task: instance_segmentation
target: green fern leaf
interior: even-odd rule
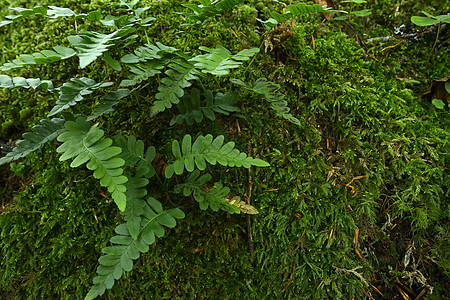
[[[110,48],[112,45],[121,43],[124,39],[124,37],[132,33],[136,30],[131,24],[129,24],[109,34],[105,34],[98,32],[91,31],[87,31],[75,36],[68,36],[67,38],[69,42],[73,45],[78,52],[77,55],[79,59],[80,68],[84,68],[88,65],[94,61]]]
[[[68,8],[62,8],[54,6],[47,6],[50,9],[40,6],[30,9],[17,7],[15,8],[9,8],[19,13],[16,15],[7,15],[5,20],[0,22],[0,27],[10,24],[24,17],[32,15],[40,15],[45,16],[50,18],[67,17],[72,17],[92,20],[97,21],[101,20],[103,18],[100,12],[96,11],[89,12],[88,14],[77,14]]]
[[[98,105],[94,110],[93,114],[87,118],[87,121],[90,121],[103,115],[111,112],[114,111],[113,107],[118,104],[120,100],[130,95],[131,91],[128,89],[119,89],[119,90],[111,92],[106,95],[102,97]]]
[[[229,0],[215,1],[213,6],[212,1],[206,0],[200,0],[201,5],[189,4],[183,4],[181,5],[192,10],[194,12],[184,12],[178,13],[194,21],[195,22],[189,25],[193,25],[199,26],[200,25],[204,25],[207,19],[213,16],[218,16],[222,15],[224,11],[233,7],[238,4],[243,2],[243,0]]]
[[[102,249],[102,252],[106,254],[99,259],[99,266],[97,269],[97,275],[93,281],[94,285],[84,299],[94,299],[95,297],[103,295],[106,289],[111,289],[115,280],[117,280],[122,276],[123,270],[129,272],[132,268],[133,264],[133,260],[138,259],[141,253],[149,252],[149,245],[154,244],[156,236],[160,238],[164,236],[164,226],[171,228],[176,227],[176,219],[180,219],[184,218],[184,213],[178,208],[163,210],[161,203],[150,196],[144,204],[142,211],[140,227],[137,240],[133,239],[130,234],[128,228],[128,223],[120,225],[114,229],[117,235],[112,237],[111,241],[114,245]]]
[[[192,89],[190,93],[186,93],[181,102],[176,105],[181,114],[175,116],[170,120],[170,125],[181,124],[185,122],[189,125],[193,125],[194,121],[198,123],[202,122],[204,116],[213,121],[215,120],[215,113],[219,113],[227,115],[232,112],[237,112],[241,110],[236,105],[238,94],[228,92],[224,94],[219,92],[214,99],[213,95],[210,89],[205,92],[206,101],[206,105],[202,106],[200,99],[200,93],[198,89]]]
[[[158,100],[154,102],[150,115],[154,115],[165,110],[167,108],[171,108],[173,104],[179,103],[179,99],[184,95],[184,88],[191,86],[190,80],[197,79],[198,71],[193,64],[177,59],[179,60],[173,60],[168,66],[168,70],[164,73],[168,76],[161,80],[161,84],[158,88],[159,94],[158,92],[155,96]]]
[[[259,48],[255,48],[247,49],[241,51],[233,56],[229,50],[220,45],[216,45],[215,49],[208,48],[203,46],[199,47],[199,49],[207,52],[210,54],[198,55],[190,60],[195,63],[194,66],[199,69],[204,73],[209,73],[215,75],[225,75],[230,73],[230,69],[239,68],[243,61],[247,61],[251,57],[258,53],[259,53]]]
[[[129,65],[130,70],[134,75],[129,76],[128,79],[121,80],[120,86],[122,87],[133,86],[138,84],[149,79],[149,78],[161,73],[160,70],[164,68],[165,64],[164,60],[155,60],[153,61],[149,61],[144,63],[140,63],[135,66],[133,65]]]
[[[250,87],[240,80],[234,79],[229,80],[234,83],[242,86],[256,93],[264,95],[266,99],[270,104],[272,109],[280,116],[288,120],[292,123],[296,125],[301,125],[300,121],[289,113],[290,109],[287,105],[287,103],[284,99],[284,95],[279,91],[280,87],[279,85],[269,81],[265,78],[259,78],[254,83],[253,87]]]
[[[134,176],[128,176],[128,180],[125,185],[127,189],[126,195],[127,201],[126,209],[124,213],[130,235],[136,240],[139,232],[141,216],[143,212],[142,210],[145,203],[143,197],[145,197],[147,193],[145,187],[149,182],[147,178],[154,176],[156,172],[151,163],[156,156],[156,149],[153,147],[149,147],[144,155],[144,143],[140,140],[136,140],[135,136],[130,136],[127,141],[121,134],[114,137],[114,143],[123,149],[120,156],[125,162],[125,166],[133,166],[137,165]]]
[[[76,55],[76,53],[73,49],[61,46],[56,46],[51,50],[43,50],[39,52],[31,54],[23,54],[18,56],[18,58],[9,63],[6,63],[0,66],[0,71],[7,71],[11,69],[23,67],[24,66],[40,64],[45,64],[60,60],[67,59]]]
[[[174,55],[181,55],[181,51],[175,48],[167,46],[158,42],[154,45],[147,44],[134,51],[134,54],[128,54],[121,58],[121,62],[126,64],[130,67],[130,71],[135,74],[126,79],[121,82],[119,86],[132,86],[140,83],[157,74],[159,74],[166,64],[166,60],[162,58],[170,57]]]
[[[54,89],[53,84],[51,81],[47,80],[42,80],[38,78],[32,78],[14,77],[12,78],[6,75],[0,75],[0,88],[15,88],[19,87],[26,88],[30,88],[35,89],[40,88],[46,90],[53,91]]]
[[[91,94],[94,90],[105,87],[111,86],[114,83],[110,82],[102,83],[96,83],[94,80],[84,77],[80,78],[72,78],[71,81],[73,82],[64,83],[59,89],[55,89],[59,91],[59,99],[48,115],[48,116],[52,116],[61,112],[71,106],[75,105],[79,102],[84,99],[84,96]]]
[[[206,162],[214,165],[218,163],[224,166],[235,167],[233,166],[249,168],[253,165],[262,167],[269,166],[269,164],[262,160],[249,157],[244,153],[234,148],[235,144],[234,142],[229,142],[224,145],[224,136],[220,135],[213,140],[213,136],[209,134],[205,136],[199,136],[193,144],[191,142],[191,135],[185,135],[183,139],[181,149],[178,141],[174,140],[172,144],[172,151],[175,158],[176,159],[174,163],[167,166],[165,170],[165,174],[166,178],[171,178],[174,173],[181,175],[186,167],[187,172],[192,172],[196,166],[200,170],[204,170],[206,167]]]
[[[239,208],[235,205],[229,204],[226,197],[230,193],[230,189],[228,187],[224,187],[221,183],[216,182],[214,187],[210,188],[206,187],[206,183],[212,179],[211,174],[205,174],[200,176],[200,171],[196,170],[190,174],[190,175],[185,182],[175,186],[174,190],[177,194],[182,192],[186,198],[192,194],[195,200],[199,202],[199,206],[203,211],[209,208],[216,212],[220,209],[226,211],[231,214],[240,212]]]
[[[140,140],[136,140],[135,136],[130,136],[127,141],[122,135],[118,135],[114,137],[114,143],[122,149],[122,151],[119,156],[125,161],[125,166],[133,166],[137,165],[136,172],[139,173],[143,173],[143,177],[150,178],[156,174],[156,172],[152,165],[152,161],[156,158],[156,151],[155,147],[151,146],[147,150],[144,155],[144,143]]]
[[[49,141],[53,140],[63,132],[65,131],[64,127],[65,119],[54,118],[50,120],[41,120],[42,125],[37,125],[32,128],[34,132],[30,133],[25,133],[22,135],[23,139],[17,142],[17,147],[14,148],[12,152],[6,153],[8,154],[0,159],[0,165],[2,165],[18,159],[22,158],[41,147],[44,144]]]
[[[184,183],[178,184],[174,187],[174,192],[177,193],[182,193],[186,197],[190,196],[195,190],[200,190],[202,186],[203,186],[213,178],[210,174],[205,174],[201,176],[200,175],[200,171],[196,170],[194,170],[189,176]]]
[[[108,138],[102,139],[104,132],[95,125],[91,126],[83,117],[79,117],[76,121],[67,121],[65,124],[66,131],[61,134],[57,138],[59,142],[64,142],[57,149],[57,153],[62,153],[60,161],[72,159],[71,167],[77,167],[85,163],[88,169],[94,171],[93,176],[100,180],[101,185],[107,187],[113,199],[121,211],[124,211],[126,206],[126,195],[125,197],[126,188],[123,184],[128,180],[123,174],[122,167],[125,163],[123,159],[116,157],[121,151],[121,147],[111,146],[112,140]]]
[[[149,181],[148,179],[143,177],[143,172],[140,172],[133,177],[128,177],[128,180],[125,185],[127,189],[126,194],[127,199],[126,208],[124,213],[125,217],[124,218],[127,222],[127,226],[130,234],[133,239],[137,240],[140,228],[141,220],[141,216],[143,213],[143,209],[145,205],[145,200],[143,199],[147,194],[147,190],[144,188],[148,185]]]

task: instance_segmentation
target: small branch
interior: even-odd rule
[[[247,213],[246,217],[247,221],[247,226],[248,240],[250,253],[252,258],[253,258],[254,249],[254,245],[252,235],[251,219],[251,215]],[[251,172],[251,168],[248,169],[249,180],[249,184],[247,197],[246,201],[248,205],[250,205],[251,195],[252,195],[253,181]],[[248,152],[248,156],[251,156],[251,142],[249,139],[248,143],[247,152]]]

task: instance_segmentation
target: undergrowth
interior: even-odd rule
[[[406,42],[388,48],[376,41],[360,44],[347,24],[373,37],[407,21],[381,3],[366,3],[372,14],[363,17],[351,16],[346,23],[335,20],[323,21],[323,8],[300,3],[288,8],[274,1],[224,1],[217,3],[201,1],[182,6],[176,1],[118,3],[114,10],[103,1],[73,3],[60,1],[51,5],[71,8],[71,12],[48,7],[50,18],[34,13],[1,27],[3,55],[0,59],[1,140],[16,140],[18,147],[0,158],[2,188],[0,295],[18,299],[31,295],[42,298],[93,298],[112,288],[103,298],[217,298],[217,294],[228,298],[343,299],[371,297],[378,299],[400,296],[399,289],[413,297],[422,292],[430,299],[444,299],[448,293],[449,259],[448,255],[449,181],[449,110],[437,110],[429,100],[420,97],[432,81],[449,75],[448,36],[442,35],[429,63],[426,58],[432,46],[430,41]],[[437,16],[440,3],[394,4],[413,16],[419,7]],[[13,60],[22,54],[43,53],[59,45],[74,49],[50,54],[52,58]],[[335,13],[344,15],[351,5],[344,2],[337,5]],[[1,18],[15,11],[0,9]],[[252,217],[238,213],[259,213]],[[22,6],[12,0],[10,7]]]

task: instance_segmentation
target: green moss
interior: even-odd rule
[[[181,125],[167,129],[175,108],[153,118],[148,117],[158,84],[156,78],[143,90],[118,104],[115,111],[101,119],[101,126],[109,134],[132,134],[157,147],[159,153],[170,153],[171,141],[186,134],[224,134],[244,152],[249,142],[253,155],[271,162],[271,168],[252,169],[252,205],[258,208],[259,214],[251,218],[255,251],[252,258],[248,250],[246,217],[201,211],[191,203],[185,204],[188,217],[137,261],[133,271],[122,278],[104,298],[183,298],[344,299],[365,297],[360,290],[370,291],[361,278],[369,282],[375,273],[386,297],[394,296],[396,276],[407,279],[412,266],[400,270],[409,242],[414,241],[416,255],[423,261],[417,268],[433,283],[435,298],[444,297],[449,276],[448,233],[449,203],[449,110],[438,111],[426,100],[420,97],[432,80],[448,76],[450,63],[444,40],[426,62],[432,46],[429,42],[405,43],[384,52],[385,45],[370,44],[367,53],[338,22],[323,22],[319,15],[308,15],[283,28],[279,36],[288,35],[284,42],[275,43],[273,49],[256,57],[249,68],[237,70],[231,76],[249,83],[262,76],[281,85],[292,112],[302,123],[297,127],[276,117],[266,101],[244,90],[239,91],[243,113],[192,127]],[[12,168],[24,186],[16,192],[10,206],[0,215],[1,243],[0,293],[18,298],[25,297],[73,299],[83,297],[92,283],[101,249],[113,233],[113,227],[122,222],[110,199],[101,195],[105,192],[84,170],[74,170],[56,160],[53,144],[46,147]],[[199,46],[223,45],[234,53],[242,49],[261,45],[263,28],[254,18],[268,19],[270,11],[281,11],[283,6],[272,1],[247,1],[201,28],[182,27],[183,19],[171,12],[184,10],[179,1],[142,1],[157,20],[149,28],[138,32],[138,44],[156,41],[195,53]],[[3,54],[1,64],[20,54],[50,48],[57,44],[68,45],[65,36],[76,33],[73,20],[63,18],[44,22],[38,15],[1,29]],[[43,91],[1,90],[0,121],[2,126],[1,139],[17,138],[46,115],[56,99]],[[360,32],[374,36],[387,35],[397,26],[422,9],[434,13],[442,8],[440,2],[398,3],[394,1],[373,1],[366,5],[373,9],[372,16],[362,21],[354,17],[351,21]],[[76,62],[66,61],[14,71],[13,75],[52,79],[58,87],[79,72]],[[248,170],[218,168],[211,173],[240,196],[249,192]],[[116,81],[126,75],[126,71],[114,72],[99,59],[82,73],[98,81]],[[107,14],[109,2],[101,0],[74,4],[63,1],[53,5],[70,7],[78,12],[100,9]],[[216,92],[237,89],[224,78],[207,78],[193,86],[211,88]],[[353,241],[357,227],[360,233],[358,246],[367,261],[362,262],[355,252]],[[99,30],[96,24],[79,22],[78,30]],[[86,100],[81,110],[89,112],[95,98]],[[160,183],[155,182],[151,191],[164,197],[164,191],[156,191]],[[10,6],[33,5],[14,0]],[[402,13],[397,16],[393,10],[397,5]],[[11,176],[5,167],[2,177]],[[8,12],[0,8],[0,17]],[[405,78],[419,83],[406,83]],[[175,195],[172,200],[183,200]]]

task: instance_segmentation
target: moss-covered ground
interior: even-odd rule
[[[283,11],[280,1],[254,0],[246,1],[200,28],[185,27],[183,17],[172,12],[185,10],[179,0],[142,0],[138,6],[151,6],[148,15],[157,18],[151,27],[139,33],[143,41],[158,42],[189,51],[221,44],[234,53],[244,48],[261,47],[261,53],[252,61],[230,75],[250,83],[262,76],[280,85],[293,114],[302,122],[297,126],[278,118],[264,101],[241,89],[240,101],[242,112],[188,129],[167,130],[171,112],[149,118],[153,95],[138,94],[121,102],[113,113],[102,119],[102,128],[109,134],[133,134],[148,143],[169,149],[173,138],[178,138],[186,131],[223,134],[243,151],[247,150],[272,164],[269,168],[235,169],[216,169],[214,175],[230,186],[236,195],[248,194],[251,187],[251,202],[260,212],[250,218],[254,251],[250,250],[247,216],[200,210],[196,204],[185,209],[186,217],[137,261],[132,271],[122,278],[103,298],[116,299],[402,299],[407,293],[411,299],[450,299],[450,190],[450,130],[449,107],[438,109],[423,95],[434,81],[450,75],[449,31],[443,33],[432,52],[434,40],[403,41],[393,39],[386,42],[368,39],[392,35],[396,26],[411,24],[410,17],[424,11],[437,15],[450,10],[445,1],[424,1],[371,0],[358,6],[341,1],[334,1],[340,10],[371,9],[373,15],[348,19],[367,47],[358,43],[354,31],[341,21],[326,20],[322,14],[307,15],[280,25],[267,41],[271,43],[265,52],[265,29],[255,18],[267,19],[271,11]],[[0,168],[0,197],[2,201],[0,220],[0,299],[81,299],[91,286],[102,247],[106,246],[115,226],[122,221],[116,206],[87,169],[71,169],[67,163],[59,163],[54,141],[22,160]],[[48,19],[32,16],[0,28],[1,65],[20,55],[66,43],[65,36],[75,33],[74,20],[65,18]],[[0,141],[15,140],[46,116],[56,100],[43,91],[2,89],[0,93]],[[72,60],[42,66],[17,69],[7,74],[52,80],[57,85],[67,82],[79,69]],[[110,0],[81,1],[59,0],[50,4],[82,12],[100,10],[106,14],[111,12]],[[124,77],[99,61],[88,67],[83,74],[100,82]],[[0,19],[11,12],[7,7],[32,7],[43,4],[39,1],[1,0]],[[236,87],[226,77],[202,81],[203,86],[219,92]],[[76,29],[99,29],[89,22],[81,22]],[[151,81],[148,90],[157,87]]]

